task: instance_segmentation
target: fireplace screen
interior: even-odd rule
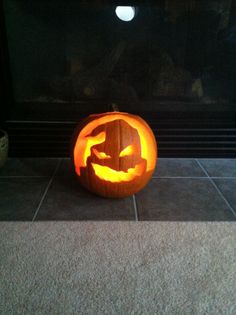
[[[225,111],[235,109],[236,89],[236,8],[234,0],[181,0],[144,1],[133,7],[118,8],[107,1],[92,1],[59,0],[43,1],[4,0],[3,4],[11,74],[15,104],[15,108],[12,115],[16,116],[25,112],[37,115],[37,111],[47,114],[53,109],[53,119],[63,115],[64,120],[75,112],[92,111],[105,111],[110,103],[117,103],[121,110],[132,111],[174,111],[178,110]]]

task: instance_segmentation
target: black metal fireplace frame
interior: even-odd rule
[[[142,115],[150,124],[156,136],[159,148],[159,157],[236,157],[236,111],[220,112],[193,111],[188,113],[178,110],[169,112],[161,111],[152,112],[137,112],[137,114]],[[0,119],[0,127],[4,128],[8,131],[10,140],[10,155],[27,157],[36,156],[55,157],[62,156],[68,156],[69,150],[70,138],[77,123],[73,118],[71,121],[60,119],[57,121],[49,121],[43,118],[43,111],[40,115],[40,109],[38,119],[27,118],[11,121],[11,113],[15,106],[14,101],[8,50],[2,0],[0,0],[0,102],[1,106]],[[78,121],[90,113],[78,111],[70,114],[72,118],[76,116]],[[109,107],[109,100],[102,100],[103,104],[107,104],[107,110]]]

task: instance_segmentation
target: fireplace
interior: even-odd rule
[[[124,21],[116,14],[119,1],[98,1],[53,0],[49,1],[3,0],[1,4],[1,103],[3,107],[1,114],[1,123],[8,132],[10,140],[10,156],[67,156],[72,132],[77,122],[88,114],[108,111],[112,103],[116,103],[120,110],[139,114],[148,121],[155,133],[159,147],[159,156],[166,157],[205,157],[235,157],[236,153],[236,6],[235,0],[192,0],[128,1],[123,12],[133,12],[132,20]]]

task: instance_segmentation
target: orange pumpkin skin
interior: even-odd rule
[[[110,112],[96,115],[91,115],[80,122],[75,131],[72,140],[72,159],[76,174],[81,185],[94,193],[107,198],[123,198],[138,192],[146,185],[152,176],[156,165],[157,157],[157,146],[155,138],[151,129],[145,121],[138,116],[122,112]]]

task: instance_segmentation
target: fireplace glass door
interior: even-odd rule
[[[5,70],[2,76],[7,78],[9,89],[7,122],[75,122],[90,113],[99,113],[109,110],[114,102],[120,110],[143,115],[155,129],[161,128],[168,121],[167,128],[173,127],[176,121],[181,129],[193,127],[193,122],[204,128],[219,128],[219,122],[227,122],[233,129],[236,113],[236,0],[188,0],[130,1],[129,5],[123,6],[116,1],[38,0],[31,1],[23,0],[3,0],[1,14],[4,21],[4,39],[1,44],[4,51],[2,62]],[[171,131],[168,136],[176,137],[178,133]]]
[[[128,21],[120,19],[116,12],[118,5],[97,1],[52,0],[48,1],[4,0],[3,5],[6,29],[14,103],[11,112],[11,119],[36,119],[40,116],[51,120],[58,119],[71,119],[78,112],[100,112],[108,109],[111,103],[117,103],[121,110],[132,111],[168,112],[185,111],[230,112],[235,111],[236,87],[236,13],[234,0],[186,0],[143,1],[134,6],[124,7],[124,12],[133,12],[133,18]]]

